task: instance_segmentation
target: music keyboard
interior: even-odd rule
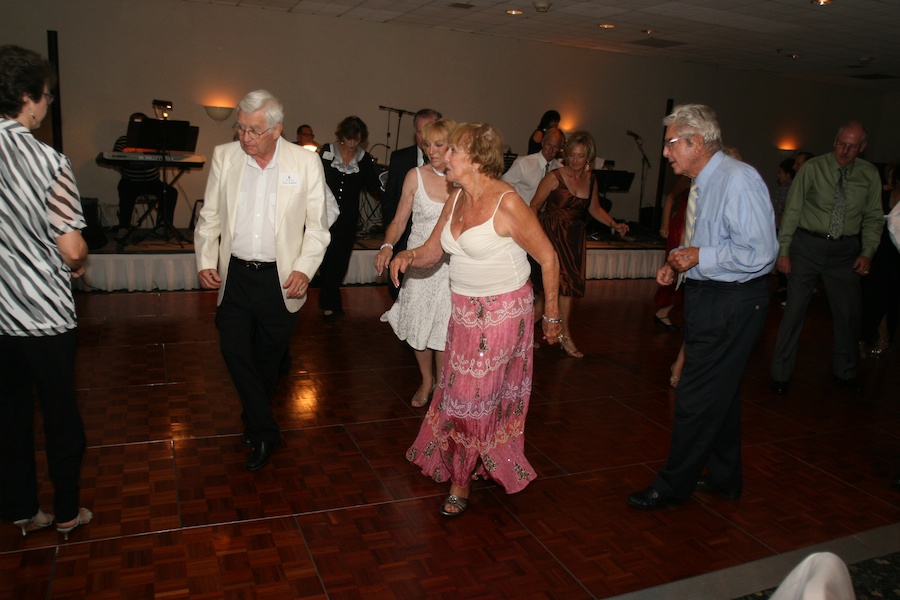
[[[180,153],[163,154],[155,153],[131,152],[110,151],[100,153],[95,161],[100,165],[116,167],[130,166],[135,167],[170,167],[184,170],[189,169],[201,169],[205,164],[205,157],[201,155]]]

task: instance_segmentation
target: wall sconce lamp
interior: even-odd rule
[[[230,118],[234,109],[233,107],[211,106],[204,106],[207,115],[212,119],[218,123],[220,123]]]
[[[152,102],[152,107],[153,107],[156,118],[165,120],[168,119],[168,111],[172,109],[172,101],[155,99]]]

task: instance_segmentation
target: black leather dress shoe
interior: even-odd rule
[[[841,386],[849,390],[857,393],[862,391],[862,387],[859,381],[856,377],[845,379],[838,377],[836,374],[833,379]]]
[[[773,392],[780,395],[784,395],[788,393],[788,383],[786,382],[780,381],[773,379],[771,383],[771,388]]]
[[[628,495],[627,500],[628,504],[633,507],[644,510],[656,510],[664,508],[668,506],[681,504],[682,499],[662,496],[651,486],[640,491]]]
[[[278,446],[280,442],[276,441],[272,442],[263,441],[258,443],[253,449],[248,456],[247,463],[248,470],[252,471],[256,471],[262,468],[268,463],[273,452]]]
[[[702,477],[697,482],[695,489],[695,491],[717,494],[729,500],[736,500],[740,498],[740,493],[728,492],[712,484],[707,477]]]
[[[654,314],[653,320],[655,325],[659,326],[669,331],[675,332],[679,330],[678,326],[674,325],[668,317],[661,318],[655,315]]]

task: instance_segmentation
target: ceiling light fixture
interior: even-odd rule
[[[542,0],[539,0],[532,3],[537,12],[542,13],[548,12],[551,5],[550,3]]]
[[[598,25],[599,28],[608,30],[616,28],[615,27],[615,25],[610,23],[603,23]]]
[[[824,6],[831,3],[832,0],[810,0],[810,3],[816,5],[820,6]]]
[[[510,9],[505,11],[507,15],[522,15],[523,11],[516,9]]]
[[[647,35],[651,35],[655,33],[655,31],[651,29],[648,28],[648,29],[641,30],[641,33],[643,33]]]

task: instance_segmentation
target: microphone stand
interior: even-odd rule
[[[642,156],[642,164],[640,181],[639,202],[639,222],[640,220],[640,211],[643,207],[643,203],[646,177],[648,172],[651,168],[651,164],[643,148],[643,142],[642,138],[638,136],[634,136],[635,142]]]
[[[415,113],[402,109],[379,105],[379,109],[388,112],[386,134],[386,154],[384,164],[388,164],[389,160],[389,155],[392,151],[390,144],[390,139],[391,135],[390,130],[390,123],[391,113],[395,113],[398,115],[397,126],[397,139],[399,139],[400,129],[402,121],[402,117],[405,115],[415,116]]]

